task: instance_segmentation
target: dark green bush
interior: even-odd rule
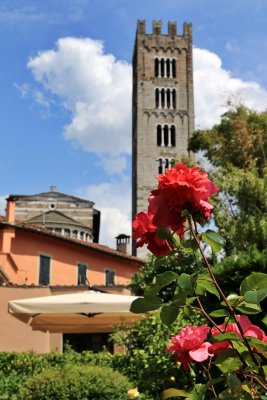
[[[30,377],[39,373],[43,370],[52,367],[63,367],[67,364],[78,365],[97,365],[110,368],[112,356],[110,353],[106,352],[95,353],[86,351],[87,352],[77,353],[69,348],[62,354],[54,352],[42,355],[31,352],[18,353],[14,352],[0,352],[0,400],[15,400],[20,387],[28,377]]]
[[[18,396],[19,400],[82,400],[127,400],[127,392],[132,386],[126,378],[118,372],[113,371],[111,368],[103,368],[98,366],[67,365],[61,368],[58,367],[46,368],[42,372],[27,379],[21,387]]]

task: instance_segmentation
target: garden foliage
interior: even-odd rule
[[[213,207],[210,202],[210,197],[220,190],[210,181],[206,173],[197,167],[189,168],[180,163],[158,175],[158,187],[152,190],[148,200],[148,210],[137,214],[133,223],[134,233],[137,248],[144,245],[161,261],[163,256],[176,258],[177,264],[182,265],[184,256],[190,253],[202,258],[205,272],[188,274],[184,272],[178,273],[172,269],[156,275],[152,283],[145,288],[143,297],[135,300],[130,311],[137,313],[160,309],[160,316],[163,323],[170,325],[178,318],[181,307],[186,312],[192,311],[201,313],[208,323],[200,325],[189,325],[181,329],[172,339],[172,343],[167,346],[167,350],[175,359],[176,364],[182,365],[184,371],[192,378],[190,390],[177,387],[170,388],[164,391],[163,398],[182,397],[193,400],[212,399],[265,399],[267,390],[267,337],[263,329],[249,319],[256,315],[263,314],[262,303],[267,296],[267,274],[255,272],[245,277],[240,286],[240,290],[227,296],[222,289],[217,280],[204,250],[203,243],[208,244],[214,253],[218,253],[225,244],[224,238],[211,229],[204,229],[204,225],[211,217]],[[167,299],[163,290],[171,284],[173,285],[172,297]],[[199,380],[198,372],[202,368],[206,381]],[[212,303],[206,300],[212,296]],[[261,321],[266,322],[266,315]],[[199,233],[199,225],[203,226]]]
[[[94,400],[98,399],[105,400],[127,400],[127,392],[132,386],[129,382],[126,377],[119,373],[114,371],[110,368],[97,366],[71,365],[66,364],[64,367],[60,367],[47,368],[38,374],[32,376],[25,380],[18,393],[18,400],[45,400],[49,399],[58,400]]]

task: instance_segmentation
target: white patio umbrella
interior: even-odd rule
[[[130,324],[144,315],[134,314],[129,311],[131,304],[137,297],[126,295],[110,294],[89,290],[87,291],[71,294],[56,295],[8,301],[9,312],[15,317],[31,326],[33,330],[46,331],[54,333],[110,332],[115,324]]]

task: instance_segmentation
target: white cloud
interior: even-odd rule
[[[126,157],[103,157],[99,163],[99,164],[105,171],[108,175],[112,175],[118,173],[126,169],[127,163]]]
[[[70,112],[71,118],[70,123],[64,127],[65,139],[73,141],[86,151],[95,153],[100,157],[98,162],[109,175],[124,171],[126,166],[126,155],[130,154],[131,130],[131,67],[128,63],[118,60],[111,54],[106,54],[102,43],[89,38],[81,39],[67,37],[59,39],[55,49],[41,52],[29,60],[28,66],[33,73],[36,80],[46,92],[44,97],[40,96],[35,99],[47,107],[46,99],[56,99]],[[247,81],[233,77],[231,73],[223,68],[222,61],[218,55],[208,50],[194,48],[194,80],[196,128],[208,128],[219,122],[221,114],[226,110],[225,105],[230,96],[242,101],[251,108],[262,110],[266,108],[267,100],[267,91],[257,83],[252,81]],[[100,243],[114,247],[115,241],[114,237],[121,233],[129,234],[131,229],[131,218],[130,214],[131,198],[130,182],[122,179],[120,182],[102,183],[82,189],[76,194],[94,201],[96,206],[102,213]],[[23,96],[27,96],[29,90],[28,86],[21,86],[20,91]]]
[[[64,127],[65,139],[73,141],[86,151],[97,153],[100,157],[100,163],[109,174],[123,171],[126,165],[123,155],[130,154],[131,130],[131,66],[126,62],[117,59],[111,54],[106,54],[103,45],[100,41],[87,38],[82,39],[67,37],[58,40],[55,49],[43,51],[29,60],[28,66],[32,71],[37,82],[49,93],[51,103],[51,95],[55,96],[66,109],[70,111],[71,119],[70,123]],[[267,91],[256,82],[243,80],[233,77],[230,72],[224,69],[220,57],[209,50],[194,48],[195,111],[197,128],[207,128],[218,122],[221,114],[227,110],[225,106],[229,97],[242,101],[250,107],[259,110],[265,109],[267,102]],[[48,97],[38,90],[33,91],[36,101],[48,108]],[[17,86],[24,98],[30,90],[26,84]],[[109,161],[109,167],[102,160],[104,155]]]
[[[117,156],[124,153],[130,153],[131,123],[131,66],[125,62],[118,60],[111,54],[105,54],[102,42],[88,38],[84,39],[71,38],[69,37],[58,40],[55,50],[44,51],[29,60],[28,66],[32,71],[36,80],[48,91],[59,98],[64,106],[72,113],[72,121],[65,128],[65,138],[73,141],[87,151],[99,154],[108,154]]]
[[[107,208],[101,208],[101,224],[100,239],[100,243],[107,245],[112,248],[115,248],[115,237],[122,233],[127,235],[131,235],[131,221],[129,217],[122,213],[119,209],[105,207]]]
[[[258,110],[262,110],[266,109],[267,99],[267,91],[257,83],[252,81],[246,81],[232,77],[231,73],[222,67],[222,62],[218,55],[207,50],[194,48],[194,81],[196,125],[197,128],[208,128],[219,122],[221,114],[226,111],[226,105],[229,98],[235,101],[244,103],[249,107]]]
[[[76,195],[83,198],[87,198],[95,202],[95,207],[101,211],[100,243],[115,248],[115,237],[122,233],[129,235],[131,235],[131,186],[128,178],[123,177],[120,181],[106,182],[99,185],[92,185],[85,188],[82,188],[76,192]]]

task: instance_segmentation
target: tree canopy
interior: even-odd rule
[[[258,112],[250,110],[242,105],[238,105],[229,109],[221,118],[220,124],[214,126],[208,130],[197,130],[192,136],[188,149],[193,152],[203,151],[204,155],[212,166],[211,177],[221,189],[221,194],[217,198],[214,205],[214,214],[215,222],[219,229],[226,239],[226,254],[231,254],[248,249],[251,245],[255,245],[258,250],[262,251],[267,245],[267,142],[267,112]]]

